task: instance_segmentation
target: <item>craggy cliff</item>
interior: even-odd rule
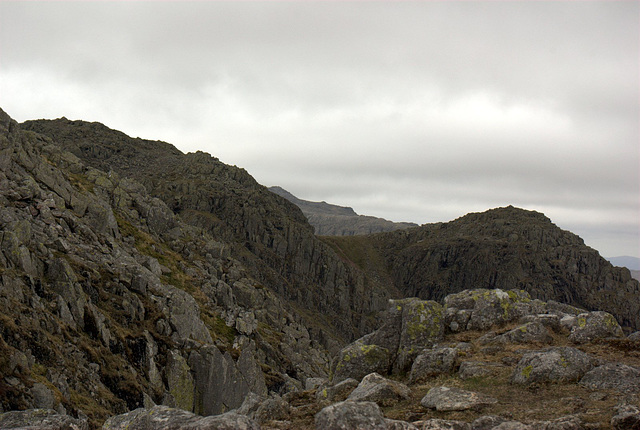
[[[542,214],[508,207],[466,216],[452,222],[366,236],[318,238],[298,207],[259,184],[243,169],[226,165],[206,153],[183,154],[170,144],[130,138],[101,124],[63,119],[30,121],[20,126],[0,109],[0,428],[243,428],[306,428],[315,413],[335,402],[361,381],[381,383],[384,375],[410,379],[412,395],[402,388],[409,409],[426,376],[410,376],[422,352],[444,341],[475,339],[483,332],[531,317],[544,341],[559,345],[623,337],[616,318],[628,331],[639,327],[639,284],[623,269],[614,268],[573,234],[558,229]],[[379,428],[409,428],[410,416],[393,424],[382,420]],[[321,417],[316,416],[316,428],[331,428]],[[551,324],[546,337],[539,324]],[[474,350],[480,359],[490,352]]]

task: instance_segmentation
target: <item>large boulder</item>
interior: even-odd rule
[[[396,305],[402,309],[402,325],[397,358],[394,364],[394,369],[401,372],[409,370],[415,358],[423,349],[432,347],[444,337],[444,317],[442,305],[434,301],[427,301],[414,298],[409,299],[397,300]]]
[[[622,329],[613,315],[603,311],[596,311],[577,315],[569,337],[570,341],[580,344],[594,341],[594,340],[613,337],[620,338],[624,336]]]
[[[497,403],[497,399],[491,397],[483,394],[464,390],[453,387],[440,386],[430,389],[420,402],[422,406],[440,411],[459,411],[471,409],[477,410],[485,406]]]
[[[332,362],[332,381],[338,382],[348,378],[353,378],[360,381],[365,375],[375,372],[380,373],[386,373],[390,367],[391,361],[391,354],[389,350],[377,345],[365,344],[358,340],[348,345],[339,352]]]
[[[616,408],[615,413],[611,420],[611,425],[614,430],[640,430],[640,410],[637,406],[631,405],[623,405]]]
[[[315,415],[315,425],[317,430],[387,430],[387,423],[380,409],[376,403],[370,402],[360,402],[344,401],[325,407]]]
[[[446,374],[454,372],[458,358],[458,350],[455,348],[435,348],[430,350],[424,350],[421,354],[417,356],[412,365],[409,380],[412,384],[424,381],[428,378],[441,374]]]
[[[564,383],[577,381],[589,371],[593,368],[593,361],[591,357],[582,351],[569,347],[554,347],[547,349],[526,353],[518,363],[512,375],[511,380],[514,383],[527,385],[533,383],[560,382]]]
[[[611,389],[626,393],[640,393],[640,371],[636,368],[620,363],[608,363],[597,367],[587,372],[580,381],[580,384],[591,389]]]
[[[387,379],[376,373],[372,373],[364,377],[358,386],[352,391],[347,400],[352,401],[371,401],[376,403],[381,406],[389,406],[395,404],[400,401],[409,399],[410,395],[410,390],[405,384]]]
[[[51,430],[88,430],[88,424],[86,420],[82,419],[76,419],[67,415],[63,415],[51,409],[32,409],[21,411],[13,411],[0,414],[0,429],[28,429]]]
[[[456,332],[466,330],[487,330],[496,325],[501,325],[514,320],[532,312],[531,305],[531,298],[527,292],[520,290],[512,290],[504,291],[500,289],[489,290],[485,289],[478,289],[474,290],[467,290],[445,297],[446,317],[446,323],[449,330]]]

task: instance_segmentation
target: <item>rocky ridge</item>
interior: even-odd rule
[[[403,297],[415,296],[423,299],[442,300],[446,295],[471,288],[523,289],[534,298],[547,301],[552,300],[593,310],[604,310],[614,315],[622,325],[635,330],[640,329],[640,284],[632,278],[628,269],[614,266],[593,249],[586,246],[581,238],[556,226],[541,213],[508,206],[479,213],[472,213],[447,223],[426,224],[417,228],[360,237],[328,237],[322,238],[348,261],[364,270],[371,277],[386,278],[399,289]],[[371,261],[379,262],[372,266]]]
[[[331,236],[360,235],[391,231],[413,227],[419,226],[415,223],[401,222],[395,222],[372,216],[358,215],[352,208],[339,206],[324,202],[313,202],[297,198],[297,197],[279,186],[269,187],[270,191],[285,198],[300,208],[310,223],[314,228],[316,234],[323,236]]]
[[[247,173],[203,153],[182,154],[169,144],[133,139],[100,124],[62,120],[29,122],[24,128],[0,111],[0,382],[0,408],[10,413],[0,416],[0,428],[59,422],[61,426],[101,428],[108,417],[148,409],[109,421],[130,428],[149,428],[179,415],[190,428],[296,428],[313,425],[313,414],[356,393],[350,402],[382,402],[383,425],[404,428],[417,421],[402,415],[421,408],[424,386],[458,369],[459,357],[470,355],[457,384],[471,393],[478,375],[491,375],[501,364],[491,359],[498,351],[568,346],[602,358],[599,341],[618,351],[612,365],[601,369],[577,389],[620,390],[633,385],[637,366],[630,343],[624,343],[613,313],[629,330],[635,320],[619,309],[620,300],[637,298],[637,284],[627,282],[624,274],[599,263],[596,252],[578,244],[568,232],[560,244],[549,221],[539,214],[508,207],[470,216],[474,223],[456,222],[378,235],[318,240],[299,209],[255,182]],[[495,284],[509,288],[473,290],[485,275],[455,271],[447,261],[435,271],[414,261],[415,252],[440,240],[450,248],[451,236],[429,236],[435,227],[459,238],[457,245],[470,245],[476,235],[490,244],[479,261],[505,269]],[[554,271],[550,289],[566,288],[575,305],[589,307],[590,313],[552,300],[536,300],[536,287],[529,292],[509,289],[530,286],[514,277],[504,236],[523,247],[520,256]],[[411,290],[427,276],[448,280],[459,293],[433,284],[439,302],[405,296],[425,294],[424,289]],[[580,291],[592,289],[619,296],[608,313],[598,312]],[[510,234],[514,232],[550,239],[525,246]],[[624,375],[626,386],[601,382],[609,375]],[[504,378],[487,382],[492,387],[520,386]],[[573,261],[549,256],[584,255],[594,256]],[[501,397],[485,393],[499,402],[486,405],[501,413]],[[539,279],[534,266],[523,264],[533,280]],[[503,358],[512,369],[518,354]],[[626,415],[633,404],[619,404]],[[553,284],[558,277],[568,284]]]

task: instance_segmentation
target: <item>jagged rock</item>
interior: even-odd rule
[[[387,426],[387,430],[420,430],[412,423],[410,423],[405,421],[397,420],[385,419]]]
[[[313,390],[319,387],[328,383],[328,379],[324,378],[319,378],[315,377],[317,378],[307,378],[305,381],[305,390]]]
[[[375,345],[367,345],[357,341],[342,349],[334,359],[332,363],[332,381],[341,381],[348,378],[353,378],[357,380],[361,380],[366,375],[373,372],[386,373],[390,366],[391,360],[391,353],[385,348]]]
[[[435,387],[430,389],[420,402],[422,406],[440,411],[458,411],[470,409],[478,409],[488,405],[497,403],[497,399],[482,394],[464,390],[458,388],[440,386],[442,387]]]
[[[288,419],[291,412],[291,407],[288,402],[287,402],[278,396],[265,400],[261,402],[252,418],[256,419],[260,423],[276,420],[284,420]]]
[[[575,324],[569,336],[569,340],[575,343],[584,343],[603,338],[614,337],[618,338],[623,337],[623,333],[622,329],[614,317],[609,313],[601,311],[592,312],[580,314],[575,317]]]
[[[321,401],[323,400],[332,401],[342,401],[346,399],[349,395],[358,385],[358,381],[352,378],[348,378],[332,386],[316,390],[316,398]]]
[[[250,391],[245,398],[242,404],[236,411],[237,413],[242,415],[253,416],[260,406],[263,401],[265,400],[264,397],[258,395]]]
[[[628,335],[627,339],[634,341],[640,341],[640,331],[636,331]]]
[[[395,300],[396,307],[401,307],[402,311],[402,323],[397,358],[394,364],[394,369],[401,371],[409,370],[412,363],[416,356],[425,348],[430,348],[443,338],[444,334],[444,319],[443,308],[439,303],[432,301],[426,301],[415,298]]]
[[[387,379],[376,373],[371,373],[363,378],[359,385],[353,390],[346,400],[351,401],[369,401],[374,402],[381,406],[389,406],[395,404],[399,401],[409,399],[410,395],[410,390],[405,384]]]
[[[554,347],[542,350],[526,353],[518,363],[511,377],[512,382],[518,384],[527,384],[545,382],[556,382],[561,383],[572,382],[580,380],[587,372],[593,368],[593,360],[590,356],[583,352],[574,348],[566,347]]]
[[[553,339],[546,327],[540,322],[530,322],[493,338],[490,342],[492,344],[500,344],[513,343],[517,344],[532,343],[538,343],[547,344],[551,343]]]
[[[435,348],[431,350],[425,350],[416,357],[411,368],[409,379],[410,383],[417,383],[426,380],[427,378],[441,374],[453,373],[457,364],[458,356],[458,350],[455,348]]]
[[[620,363],[608,363],[601,366],[595,367],[584,375],[580,381],[580,384],[591,389],[611,389],[626,393],[640,393],[640,371],[636,368]]]
[[[194,430],[259,430],[260,426],[249,417],[231,412],[215,416],[203,417],[184,410],[162,406],[155,406],[149,409],[142,408],[120,415],[109,418],[103,425],[103,430],[173,430],[177,429]]]
[[[194,395],[195,387],[193,377],[189,366],[186,359],[180,355],[178,351],[169,351],[166,361],[165,374],[167,382],[168,393],[172,396],[174,405],[172,406],[189,411],[194,409]]]
[[[494,428],[503,423],[508,421],[507,419],[499,416],[489,415],[487,416],[482,416],[475,419],[471,424],[471,430],[489,430]]]
[[[54,409],[56,405],[56,401],[53,392],[42,383],[35,383],[30,390],[30,392],[33,398],[33,405],[34,409]]]
[[[526,323],[539,323],[545,326],[546,328],[555,332],[559,332],[561,330],[561,326],[560,322],[561,318],[558,314],[536,314],[534,315],[526,315],[521,318],[519,322]]]
[[[611,420],[611,425],[614,430],[640,430],[640,410],[637,406],[631,405],[623,405],[616,408],[615,413]]]
[[[471,430],[471,424],[461,421],[454,420],[436,419],[430,419],[419,422],[420,426],[419,428],[423,430]]]
[[[468,321],[463,329],[470,330],[486,330],[495,325],[501,325],[519,318],[523,315],[531,312],[529,304],[532,300],[527,292],[520,290],[511,290],[505,291],[498,289],[491,290],[479,289],[477,290],[467,290],[445,297],[444,301],[447,309],[455,309],[455,313],[449,310],[447,314],[452,321],[446,323],[450,326],[455,321],[461,327],[461,323],[457,321],[460,311],[466,311],[464,315],[468,315]]]
[[[215,415],[239,407],[249,391],[249,386],[238,370],[233,360],[229,354],[222,355],[216,346],[206,346],[192,352],[189,356],[188,363],[193,373],[196,390],[194,402],[196,406],[195,411],[202,415]]]
[[[60,414],[54,410],[50,409],[32,409],[21,411],[12,411],[0,414],[0,429],[28,429],[51,430],[89,430],[87,420],[73,418],[69,416]]]
[[[472,378],[478,377],[489,376],[494,374],[500,369],[504,367],[501,364],[488,362],[464,361],[460,363],[458,374],[460,379],[465,380]]]
[[[372,402],[358,402],[344,401],[325,407],[315,415],[315,425],[317,430],[387,430],[387,424],[383,415],[377,404]]]

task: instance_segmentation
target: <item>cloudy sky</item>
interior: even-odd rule
[[[171,142],[183,151],[205,150],[227,163],[246,168],[262,185],[280,185],[302,199],[352,206],[358,213],[417,223],[447,221],[468,213],[510,204],[543,212],[559,226],[575,232],[605,256],[629,255],[640,257],[639,1],[522,1],[418,1],[236,2],[208,1],[72,2],[0,1],[0,106],[16,120],[62,117],[100,122],[131,135]]]

